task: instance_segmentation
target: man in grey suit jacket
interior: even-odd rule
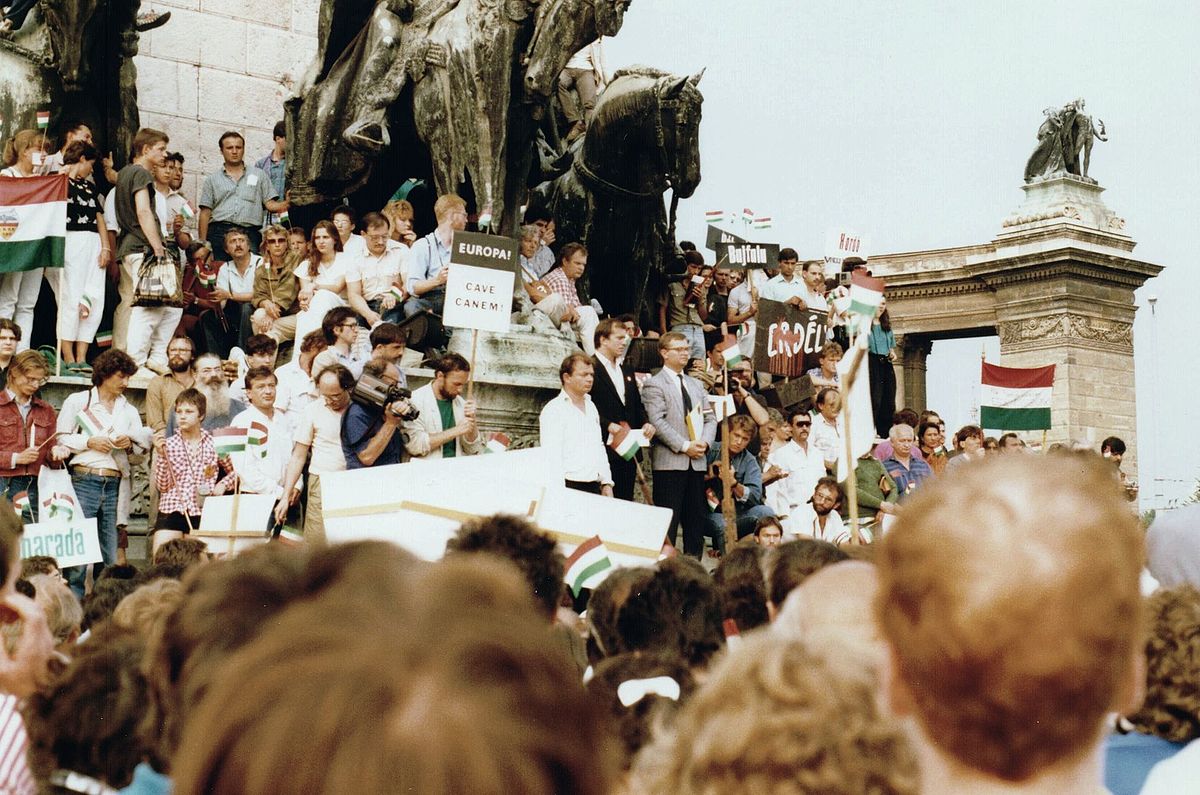
[[[675,544],[679,523],[683,525],[684,553],[699,558],[703,550],[707,506],[704,494],[705,454],[716,433],[716,423],[704,389],[696,379],[683,374],[690,355],[690,343],[681,333],[669,332],[659,338],[659,350],[664,362],[663,368],[643,383],[642,398],[648,420],[657,429],[650,448],[653,471],[653,499],[657,506],[669,508],[674,512],[668,541]],[[701,420],[690,424],[685,419],[691,411],[694,421],[698,410]]]

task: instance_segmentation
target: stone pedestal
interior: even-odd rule
[[[566,356],[580,349],[565,337],[535,332],[531,327],[515,324],[508,333],[479,332],[475,348],[474,395],[479,407],[481,425],[486,434],[501,430],[510,436],[512,449],[538,445],[538,417],[543,406],[560,391],[559,365]],[[455,331],[449,349],[471,360],[472,331]],[[417,373],[410,373],[410,381],[416,385],[423,383]]]

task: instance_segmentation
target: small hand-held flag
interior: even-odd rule
[[[727,369],[741,362],[744,358],[743,353],[737,339],[734,335],[726,335],[726,339],[715,347],[720,353]]]
[[[77,426],[82,434],[89,438],[101,435],[104,431],[104,425],[92,409],[86,409],[77,415],[76,422]]]
[[[290,222],[289,211],[285,210],[279,214],[279,220],[280,224],[286,225],[290,227]]]
[[[30,507],[30,499],[27,491],[21,491],[13,496],[12,503],[14,509],[17,516],[22,516],[25,511]]]
[[[485,445],[485,451],[489,453],[501,453],[506,452],[511,442],[509,437],[502,432],[495,432],[490,435]]]
[[[884,280],[867,276],[865,272],[859,269],[852,272],[851,277],[848,312],[850,316],[850,325],[859,332],[869,331],[877,311],[883,300],[884,288]]]
[[[597,534],[579,545],[566,562],[564,579],[576,597],[585,588],[593,588],[603,580],[613,565],[609,557],[607,549]]]
[[[609,435],[608,446],[622,458],[627,461],[633,459],[637,453],[639,446],[635,436],[631,432],[628,423],[622,422],[618,431]]]
[[[749,224],[754,221],[755,215],[753,211],[748,208],[744,208],[742,214],[742,219],[745,223]]]
[[[180,213],[185,219],[190,221],[196,217],[196,213],[188,201],[185,200],[180,209]]]
[[[214,444],[218,457],[224,457],[236,452],[243,452],[246,448],[248,436],[248,429],[236,427],[217,428],[212,433]]]
[[[269,436],[267,426],[257,421],[252,421],[246,433],[246,446],[247,450],[257,453],[259,457],[265,458],[267,453],[266,447]]]
[[[44,130],[48,129],[50,121],[50,111],[38,111],[36,115],[37,127],[40,130]]]

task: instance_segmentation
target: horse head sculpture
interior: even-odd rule
[[[45,23],[51,48],[52,62],[66,91],[78,90],[83,83],[87,66],[84,57],[88,50],[87,41],[88,27],[97,9],[98,0],[39,0],[40,13]]]
[[[665,152],[670,153],[666,171],[668,181],[675,195],[681,198],[688,198],[693,194],[700,181],[699,128],[701,113],[702,96],[697,89],[704,70],[694,75],[671,80],[660,87],[660,113],[662,117],[661,128]]]
[[[537,103],[548,100],[554,93],[558,76],[574,53],[602,36],[614,36],[619,32],[630,0],[545,0],[540,10],[534,35],[524,57],[525,64],[524,89],[526,102]]]

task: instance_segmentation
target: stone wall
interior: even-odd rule
[[[143,10],[172,11],[168,24],[142,35],[136,63],[138,74],[138,100],[142,125],[163,129],[171,136],[170,148],[186,156],[184,193],[195,201],[203,176],[221,166],[218,138],[226,129],[242,132],[247,142],[246,161],[253,162],[271,150],[273,125],[283,118],[283,104],[308,68],[316,52],[316,31],[320,0],[157,0],[143,4]]]

